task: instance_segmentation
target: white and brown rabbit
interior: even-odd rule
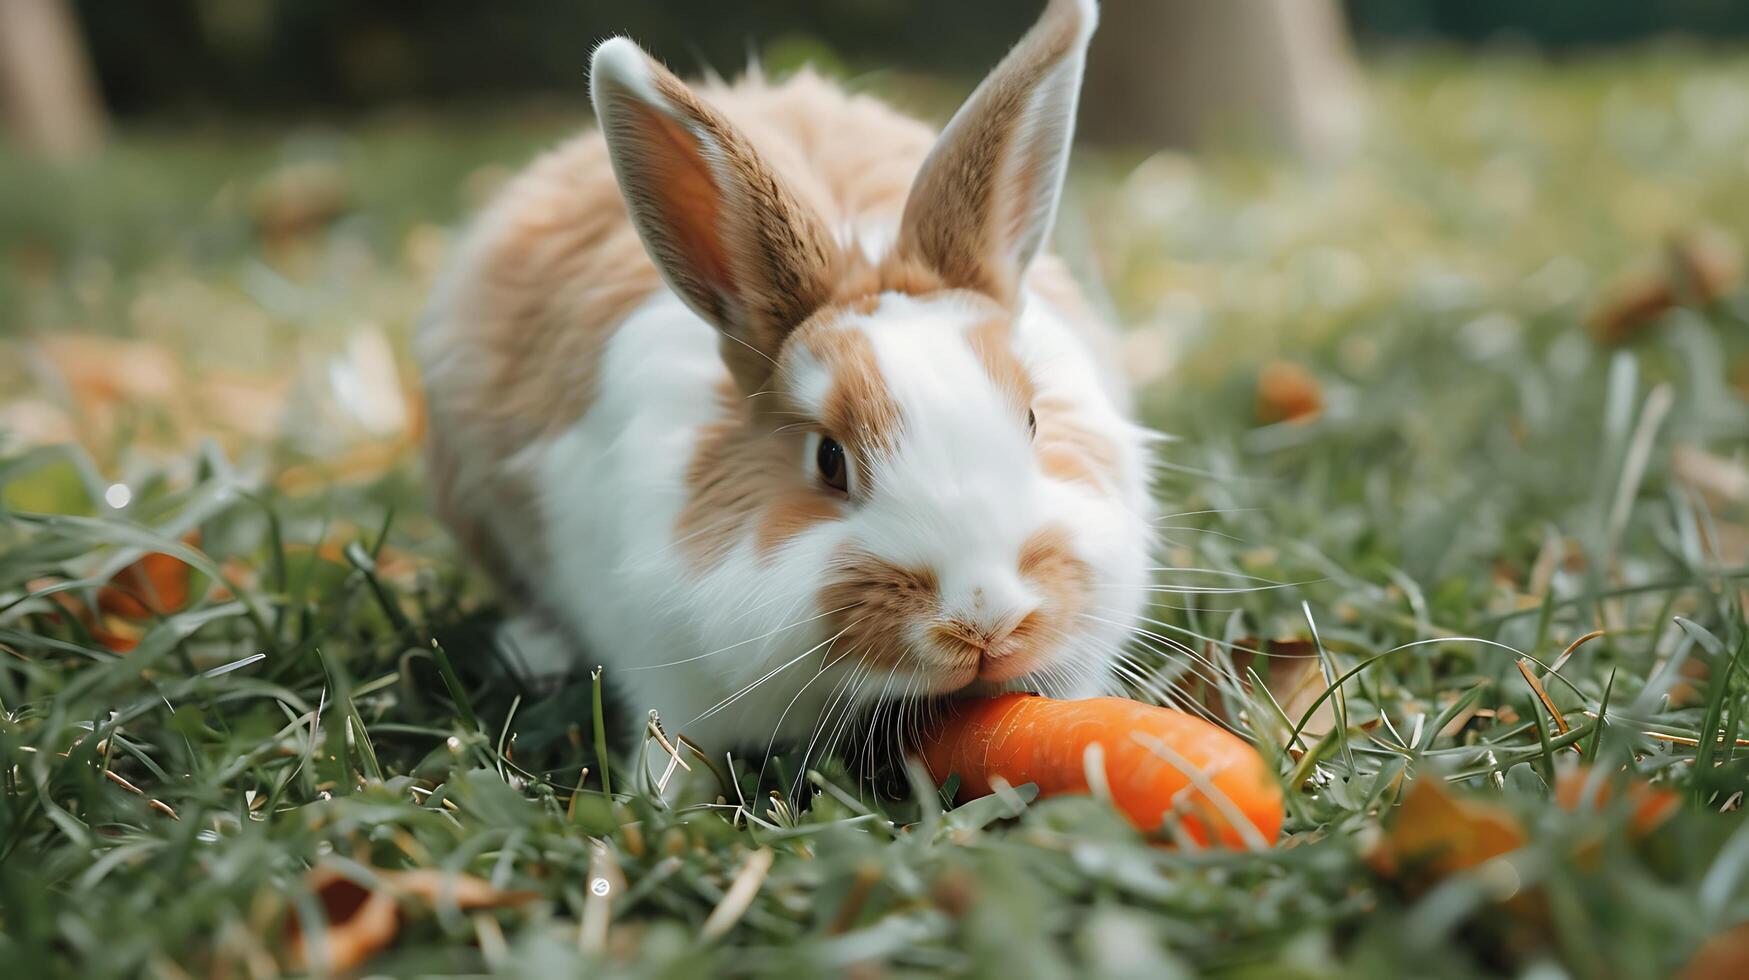
[[[541,672],[599,663],[638,719],[647,709],[710,750],[821,738],[822,729],[877,701],[1018,687],[1074,696],[1102,689],[1145,601],[1151,536],[1149,432],[1132,422],[1110,339],[1057,261],[1043,255],[1064,177],[1087,43],[1097,20],[1094,0],[1051,0],[1041,18],[940,133],[805,72],[777,84],[757,77],[690,88],[624,37],[598,46],[589,81],[599,126],[544,155],[505,189],[462,244],[416,340],[431,410],[430,468],[441,512],[467,551],[520,607],[505,642]]]

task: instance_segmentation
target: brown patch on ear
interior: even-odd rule
[[[802,435],[778,431],[747,408],[748,401],[728,384],[718,391],[723,417],[699,430],[687,476],[688,500],[677,521],[676,538],[681,548],[696,563],[706,568],[716,564],[752,528],[755,547],[761,558],[768,558],[789,540],[812,527],[842,516],[838,502],[818,489],[801,468]]]
[[[999,317],[982,321],[967,331],[967,341],[997,388],[1010,397],[1020,418],[1025,419],[1027,411],[1032,410],[1035,393],[1031,377],[1013,350],[1011,323],[1006,317]]]
[[[866,665],[894,669],[905,664],[912,645],[906,640],[916,625],[930,621],[939,614],[940,604],[937,579],[930,569],[909,569],[850,546],[838,555],[830,578],[818,594],[821,611],[830,613],[830,631],[842,634],[840,642]],[[928,667],[925,662],[913,666]]]
[[[1038,22],[976,90],[925,161],[907,202],[895,251],[904,263],[932,270],[947,287],[975,290],[1012,306],[1026,265],[1040,245],[1046,227],[1037,227],[1041,200],[1048,217],[1061,160],[1055,156],[1062,142],[1036,148],[1022,143],[1036,95],[1054,72],[1085,49],[1087,13],[1076,0],[1052,0]],[[1072,103],[1062,109],[1072,117]]]
[[[806,206],[735,125],[659,64],[643,55],[659,104],[608,83],[598,105],[620,186],[652,258],[678,292],[723,334],[722,354],[743,393],[763,390],[785,336],[826,301],[837,278],[842,255],[813,206]]]
[[[1045,474],[1053,479],[1084,484],[1100,490],[1112,490],[1121,476],[1121,457],[1117,447],[1101,434],[1077,421],[1074,403],[1059,397],[1043,397],[1035,402],[1037,430],[1034,440],[1034,452]]]
[[[721,323],[730,314],[723,304],[734,288],[730,259],[717,232],[723,225],[720,196],[713,183],[710,168],[693,137],[678,122],[644,102],[628,101],[623,109],[631,119],[617,120],[611,131],[621,139],[638,146],[636,152],[621,153],[621,159],[633,161],[638,169],[623,181],[626,200],[634,213],[664,229],[664,234],[650,236],[647,242],[657,263],[679,291],[713,322]],[[662,93],[672,101],[691,98],[682,90]]]

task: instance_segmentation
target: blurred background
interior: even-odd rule
[[[1260,470],[1311,487],[1304,528],[1279,515],[1269,534],[1329,533],[1329,514],[1391,503],[1405,529],[1390,551],[1422,572],[1453,572],[1451,524],[1477,525],[1472,555],[1533,557],[1543,535],[1515,517],[1587,464],[1570,420],[1601,417],[1605,364],[1625,343],[1650,382],[1681,380],[1678,439],[1703,447],[1741,436],[1749,381],[1740,283],[1742,234],[1749,225],[1749,6],[1724,0],[1605,0],[1535,3],[1381,0],[1108,0],[1090,66],[1078,153],[1057,242],[1126,332],[1128,361],[1152,424],[1192,438],[1202,474]],[[507,5],[389,0],[0,1],[0,88],[7,116],[0,156],[0,450],[76,442],[90,461],[5,490],[14,506],[75,510],[125,504],[140,481],[177,477],[204,443],[288,493],[357,486],[411,500],[419,490],[407,467],[421,417],[406,341],[457,224],[535,152],[589,122],[583,65],[596,40],[628,32],[681,71],[737,73],[754,57],[775,74],[807,64],[939,122],[1034,17],[1038,4],[1004,0],[672,0],[640,4],[539,0]],[[1369,481],[1323,470],[1334,457],[1366,465]]]

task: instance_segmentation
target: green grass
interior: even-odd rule
[[[313,136],[130,133],[109,155],[69,174],[0,156],[0,312],[0,601],[0,959],[20,975],[250,975],[284,961],[288,915],[315,916],[308,869],[320,864],[369,882],[374,867],[463,870],[536,900],[491,912],[416,904],[372,973],[875,973],[1335,976],[1661,976],[1679,969],[1708,937],[1749,920],[1749,829],[1742,824],[1749,647],[1744,611],[1749,512],[1740,483],[1749,439],[1749,297],[1741,289],[1661,316],[1625,348],[1600,347],[1583,326],[1589,311],[1673,233],[1721,236],[1730,250],[1749,226],[1749,61],[1667,51],[1548,67],[1506,59],[1462,65],[1424,58],[1376,67],[1377,131],[1355,159],[1311,169],[1227,154],[1136,162],[1085,155],[1061,236],[1098,273],[1129,335],[1148,421],[1182,437],[1166,449],[1167,564],[1291,583],[1254,592],[1164,594],[1136,656],[1182,697],[1222,692],[1230,722],[1275,761],[1290,792],[1286,839],[1269,853],[1198,852],[1151,847],[1096,801],[989,799],[946,811],[929,787],[880,794],[834,762],[805,812],[740,786],[720,808],[665,809],[619,769],[604,792],[589,679],[547,700],[523,693],[478,638],[490,604],[426,511],[415,464],[395,453],[343,480],[283,481],[284,471],[394,437],[367,430],[327,381],[361,329],[402,346],[432,272],[431,249],[489,163],[513,164],[565,121],[385,122]],[[157,390],[94,404],[63,388],[32,345],[71,332],[144,340],[190,373],[294,374],[274,439]],[[1367,857],[1402,836],[1395,805],[1415,783],[1437,783],[1524,826],[1524,847],[1445,877],[1383,869]],[[198,528],[196,600],[148,623],[134,651],[114,654],[43,590],[54,579],[83,597],[143,550],[171,550]],[[263,242],[246,203],[264,176],[290,159],[323,161],[351,192],[347,214],[291,244]],[[1624,804],[1571,813],[1550,803],[1550,781],[1586,758],[1676,792],[1682,807],[1648,836],[1630,834]],[[1312,641],[1325,680],[1285,709],[1245,689],[1257,640]],[[1258,424],[1257,372],[1274,359],[1304,364],[1322,387],[1326,410],[1309,423]],[[763,851],[771,866],[737,917],[711,916]],[[83,448],[34,446],[23,420],[49,420],[78,434]],[[1568,724],[1563,736],[1518,669],[1523,656]],[[102,503],[112,482],[132,490],[125,510]],[[1162,584],[1206,587],[1224,579],[1181,573]],[[1725,479],[1695,482],[1695,452]],[[1604,628],[1549,674],[1569,642]]]

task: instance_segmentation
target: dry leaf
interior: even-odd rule
[[[94,612],[73,592],[56,592],[50,599],[67,614],[83,623],[94,639],[112,652],[123,653],[133,650],[145,634],[151,619],[179,611],[189,604],[192,568],[177,557],[154,551],[125,567],[97,591],[97,607]],[[38,579],[27,584],[28,590],[37,591],[56,584],[55,579]],[[198,546],[199,532],[192,532],[182,539],[187,545]]]
[[[1736,980],[1749,975],[1749,922],[1715,935],[1706,941],[1679,975],[1681,980]]]
[[[99,611],[104,614],[133,619],[146,619],[155,615],[166,615],[180,610],[188,604],[192,569],[180,559],[167,554],[154,552],[148,554],[121,570],[109,583],[98,590],[97,598]],[[187,543],[197,545],[198,537],[191,535]]]
[[[321,229],[346,212],[350,205],[351,194],[344,172],[331,162],[312,161],[287,165],[261,178],[250,194],[250,211],[258,230],[264,238],[275,241],[304,236]]]
[[[1612,345],[1628,342],[1672,308],[1689,303],[1704,305],[1737,288],[1742,280],[1742,264],[1734,244],[1718,236],[1688,235],[1671,241],[1659,266],[1625,277],[1596,308],[1588,320],[1592,337],[1601,344]]]
[[[1419,891],[1451,876],[1518,849],[1526,842],[1525,832],[1513,815],[1497,805],[1454,797],[1438,778],[1422,777],[1412,782],[1397,808],[1388,829],[1367,860],[1378,874],[1404,882]]]
[[[1257,385],[1256,416],[1259,423],[1268,424],[1283,422],[1309,422],[1321,414],[1324,404],[1322,388],[1316,378],[1304,367],[1290,362],[1276,361],[1265,365],[1260,372]]]
[[[434,907],[440,902],[453,902],[457,910],[466,911],[517,906],[537,899],[536,892],[500,890],[476,876],[419,869],[402,871],[376,870],[377,888],[370,888],[327,866],[313,868],[306,877],[324,911],[321,951],[326,959],[319,965],[327,972],[348,970],[357,967],[394,942],[408,906]],[[313,950],[306,944],[303,924],[295,914],[285,922],[289,966],[299,971],[311,967]]]
[[[1669,789],[1654,786],[1637,777],[1630,777],[1627,794],[1635,809],[1630,823],[1634,832],[1642,835],[1650,833],[1673,815],[1680,806],[1680,796]],[[1574,812],[1585,806],[1599,809],[1607,805],[1618,788],[1618,779],[1605,778],[1598,781],[1593,798],[1586,799],[1587,784],[1591,770],[1583,766],[1561,772],[1555,780],[1554,798],[1561,807]]]
[[[76,404],[83,408],[122,402],[169,404],[179,399],[184,391],[184,377],[177,359],[165,348],[149,341],[120,339],[73,333],[64,333],[44,337],[36,342],[35,350],[58,375]]]

